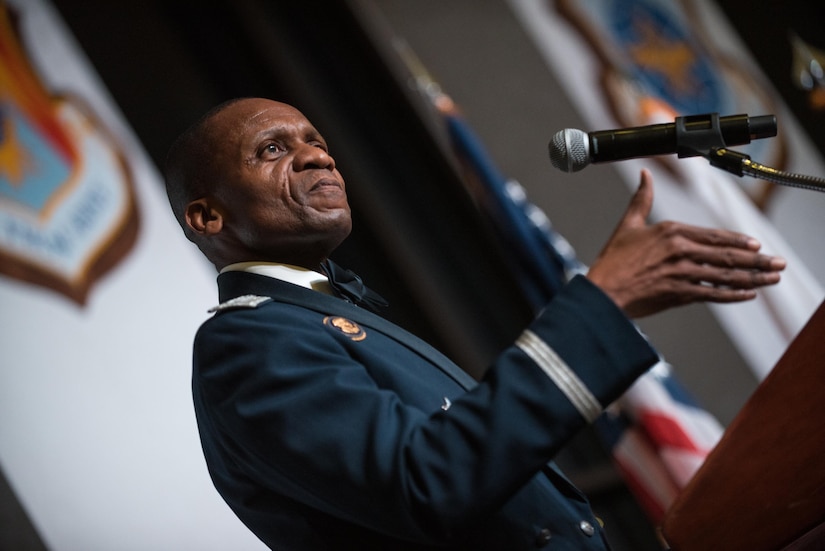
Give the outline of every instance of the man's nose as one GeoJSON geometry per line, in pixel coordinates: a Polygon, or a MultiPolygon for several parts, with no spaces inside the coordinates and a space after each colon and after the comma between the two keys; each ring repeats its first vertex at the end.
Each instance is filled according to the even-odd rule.
{"type": "Polygon", "coordinates": [[[325,150],[317,146],[310,144],[301,144],[296,152],[294,156],[294,166],[295,170],[304,170],[310,168],[320,168],[332,170],[335,168],[335,162],[332,156],[325,150]]]}

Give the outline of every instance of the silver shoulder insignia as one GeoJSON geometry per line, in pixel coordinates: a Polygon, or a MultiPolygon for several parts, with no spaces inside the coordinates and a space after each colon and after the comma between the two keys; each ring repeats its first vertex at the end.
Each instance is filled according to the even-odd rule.
{"type": "Polygon", "coordinates": [[[252,295],[244,295],[229,300],[222,303],[209,309],[208,313],[218,313],[227,310],[245,308],[255,308],[264,303],[272,300],[271,297],[252,295]]]}

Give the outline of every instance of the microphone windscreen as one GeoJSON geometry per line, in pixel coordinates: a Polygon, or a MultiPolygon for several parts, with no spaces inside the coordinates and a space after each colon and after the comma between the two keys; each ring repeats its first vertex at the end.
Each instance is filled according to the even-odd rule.
{"type": "Polygon", "coordinates": [[[549,145],[549,153],[552,165],[558,169],[567,172],[575,172],[580,170],[590,164],[589,141],[589,137],[585,132],[575,129],[565,129],[556,133],[553,137],[549,145]]]}

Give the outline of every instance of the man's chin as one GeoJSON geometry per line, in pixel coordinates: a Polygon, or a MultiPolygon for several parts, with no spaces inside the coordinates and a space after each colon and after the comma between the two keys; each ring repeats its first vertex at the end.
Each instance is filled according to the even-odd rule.
{"type": "Polygon", "coordinates": [[[319,217],[325,221],[336,224],[341,223],[347,224],[351,226],[352,223],[351,218],[351,211],[347,203],[342,206],[340,205],[332,205],[323,207],[319,207],[315,209],[319,217]]]}
{"type": "Polygon", "coordinates": [[[352,231],[352,222],[351,213],[348,207],[337,209],[322,211],[319,231],[329,234],[334,239],[339,239],[339,243],[345,239],[352,231]]]}

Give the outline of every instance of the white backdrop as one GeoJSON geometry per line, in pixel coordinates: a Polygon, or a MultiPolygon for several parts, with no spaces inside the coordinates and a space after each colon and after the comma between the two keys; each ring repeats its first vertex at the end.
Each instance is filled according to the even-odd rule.
{"type": "Polygon", "coordinates": [[[194,332],[216,300],[213,270],[183,236],[169,209],[158,174],[52,7],[43,0],[17,0],[11,3],[21,14],[22,33],[42,79],[52,93],[80,95],[112,131],[130,160],[142,223],[136,245],[126,258],[94,286],[84,308],[52,292],[0,276],[0,315],[2,362],[0,370],[0,466],[48,548],[58,551],[264,549],[263,545],[237,520],[213,488],[202,457],[191,402],[191,345],[194,332]]]}

